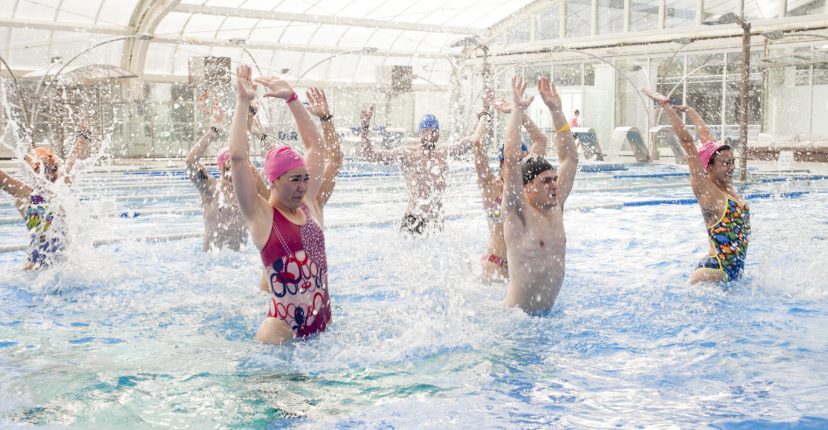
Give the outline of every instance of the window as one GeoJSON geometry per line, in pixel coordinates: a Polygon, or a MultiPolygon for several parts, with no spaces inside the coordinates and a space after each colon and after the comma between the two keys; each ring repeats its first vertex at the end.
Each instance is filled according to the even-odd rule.
{"type": "Polygon", "coordinates": [[[624,0],[597,0],[597,21],[596,34],[603,34],[619,33],[623,31],[624,19],[624,0]]]}
{"type": "Polygon", "coordinates": [[[665,24],[666,28],[675,28],[686,27],[695,25],[697,10],[697,0],[665,0],[665,24]]]}
{"type": "Polygon", "coordinates": [[[749,21],[754,20],[766,19],[779,17],[779,1],[775,0],[753,0],[744,2],[744,18],[749,21]]]}
{"type": "Polygon", "coordinates": [[[638,31],[653,30],[658,28],[659,7],[657,2],[638,0],[630,0],[630,12],[629,31],[638,31]]]}
{"type": "Polygon", "coordinates": [[[528,18],[513,27],[509,34],[508,41],[509,44],[523,43],[527,42],[531,40],[530,26],[530,22],[528,18]]]}
{"type": "Polygon", "coordinates": [[[558,39],[560,36],[560,5],[557,5],[536,16],[536,27],[535,40],[545,40],[558,39]]]}
{"type": "Polygon", "coordinates": [[[581,86],[583,81],[582,70],[582,66],[579,62],[578,64],[557,64],[553,66],[553,80],[557,86],[581,86]]]}
{"type": "Polygon", "coordinates": [[[798,16],[818,14],[824,13],[825,7],[825,0],[788,0],[787,5],[786,16],[798,16]]]}
{"type": "Polygon", "coordinates": [[[591,33],[591,0],[567,0],[566,7],[566,37],[574,37],[589,36],[591,33]]]}

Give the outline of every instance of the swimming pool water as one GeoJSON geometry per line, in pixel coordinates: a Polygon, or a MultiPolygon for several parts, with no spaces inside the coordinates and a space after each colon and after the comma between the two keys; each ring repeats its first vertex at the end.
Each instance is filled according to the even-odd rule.
{"type": "MultiPolygon", "coordinates": [[[[455,165],[445,209],[450,216],[442,236],[428,239],[402,237],[396,229],[405,204],[398,176],[342,179],[325,214],[334,324],[321,336],[281,347],[264,346],[251,340],[266,310],[266,296],[257,293],[260,261],[252,245],[241,252],[202,253],[200,237],[166,242],[123,241],[99,246],[78,245],[65,266],[36,273],[21,272],[22,251],[0,255],[0,426],[32,424],[100,428],[132,427],[311,428],[592,428],[620,427],[701,428],[828,428],[828,295],[824,257],[828,249],[827,195],[821,182],[751,184],[747,192],[810,191],[801,197],[751,200],[753,230],[744,280],[727,287],[686,285],[687,275],[707,251],[700,211],[696,205],[670,205],[582,210],[577,208],[616,202],[691,197],[686,177],[612,178],[612,172],[580,174],[565,216],[568,241],[567,275],[556,306],[548,313],[536,317],[500,305],[506,286],[480,284],[478,262],[488,234],[470,166],[455,165]],[[610,191],[598,188],[650,185],[676,186],[610,191]]],[[[98,225],[81,228],[92,237],[125,237],[200,230],[200,214],[154,214],[148,210],[188,209],[198,204],[185,179],[166,183],[143,180],[139,189],[113,190],[110,195],[182,193],[190,196],[181,199],[84,201],[81,206],[98,216],[98,225]],[[113,216],[127,209],[147,213],[134,218],[113,216]]],[[[21,236],[22,225],[2,224],[0,234],[6,244],[21,236]]],[[[671,172],[667,167],[634,167],[626,173],[671,172]]]]}

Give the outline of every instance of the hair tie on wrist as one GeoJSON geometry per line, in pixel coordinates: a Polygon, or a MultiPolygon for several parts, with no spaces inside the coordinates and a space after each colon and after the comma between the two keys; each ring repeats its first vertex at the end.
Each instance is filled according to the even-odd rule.
{"type": "Polygon", "coordinates": [[[250,107],[249,105],[248,112],[252,115],[256,115],[257,113],[257,109],[251,105],[250,107]]]}
{"type": "Polygon", "coordinates": [[[668,106],[670,103],[669,99],[665,99],[665,100],[660,101],[661,106],[664,107],[668,106]]]}
{"type": "Polygon", "coordinates": [[[333,115],[331,114],[326,114],[328,115],[324,115],[321,117],[320,118],[321,121],[328,121],[332,119],[333,117],[333,115]]]}
{"type": "Polygon", "coordinates": [[[286,103],[290,103],[298,99],[299,95],[295,92],[293,92],[291,96],[286,100],[286,103]]]}
{"type": "Polygon", "coordinates": [[[213,126],[211,126],[210,129],[213,133],[218,134],[220,133],[220,131],[217,127],[213,126]]]}
{"type": "Polygon", "coordinates": [[[491,114],[487,111],[483,111],[477,114],[477,118],[479,119],[484,115],[490,116],[488,117],[491,118],[491,114]]]}

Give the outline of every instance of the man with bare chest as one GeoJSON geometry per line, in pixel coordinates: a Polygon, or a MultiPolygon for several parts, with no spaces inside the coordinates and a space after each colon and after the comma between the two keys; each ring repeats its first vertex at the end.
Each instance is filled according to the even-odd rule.
{"type": "MultiPolygon", "coordinates": [[[[238,201],[234,193],[232,177],[230,172],[231,164],[228,148],[221,149],[216,158],[216,163],[219,173],[218,180],[212,177],[200,160],[210,143],[218,136],[223,116],[217,106],[214,106],[214,123],[191,149],[186,158],[186,167],[188,176],[198,191],[200,196],[204,222],[203,248],[205,252],[213,248],[220,249],[227,247],[235,251],[240,250],[242,245],[247,243],[248,230],[246,223],[241,213],[238,201]]],[[[255,105],[248,110],[248,130],[251,130],[256,110],[255,105]]],[[[260,176],[256,173],[257,183],[257,189],[262,193],[266,192],[266,188],[260,176]]],[[[248,167],[255,172],[252,165],[248,167]]]]}
{"type": "Polygon", "coordinates": [[[522,78],[513,78],[513,109],[507,129],[504,153],[504,179],[503,202],[504,234],[509,264],[509,287],[504,302],[510,306],[517,306],[528,312],[548,310],[553,306],[561,287],[565,272],[566,236],[563,223],[563,206],[572,188],[577,167],[577,149],[568,123],[562,112],[560,96],[548,78],[544,77],[538,81],[538,90],[544,102],[550,110],[556,131],[555,139],[559,164],[557,170],[541,156],[530,157],[520,161],[521,152],[519,131],[525,110],[531,103],[534,97],[524,98],[525,84],[522,78]]]}
{"type": "Polygon", "coordinates": [[[471,150],[475,141],[479,141],[487,131],[489,119],[481,115],[473,134],[447,146],[438,146],[439,135],[439,123],[436,117],[430,114],[425,115],[419,123],[418,131],[419,143],[413,145],[385,150],[375,149],[368,134],[374,106],[368,106],[362,110],[362,145],[363,155],[371,162],[399,165],[403,174],[408,192],[408,201],[406,211],[401,224],[401,230],[408,233],[419,234],[438,232],[442,230],[444,218],[443,197],[446,186],[446,176],[448,169],[448,157],[460,155],[471,150]]]}

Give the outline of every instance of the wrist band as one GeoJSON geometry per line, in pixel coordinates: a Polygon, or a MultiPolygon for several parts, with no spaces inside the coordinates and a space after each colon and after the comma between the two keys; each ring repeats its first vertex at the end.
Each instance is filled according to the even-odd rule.
{"type": "Polygon", "coordinates": [[[292,92],[294,93],[286,100],[286,103],[290,103],[298,99],[298,95],[296,92],[292,92]]]}
{"type": "Polygon", "coordinates": [[[255,107],[251,106],[249,106],[248,110],[249,114],[254,115],[258,114],[257,113],[257,109],[255,107]]]}
{"type": "Polygon", "coordinates": [[[569,124],[566,124],[566,125],[557,130],[557,132],[567,132],[571,130],[571,128],[569,124]]]}
{"type": "Polygon", "coordinates": [[[479,119],[484,115],[490,116],[488,117],[491,118],[491,114],[487,111],[483,111],[477,114],[477,118],[479,119]]]}
{"type": "Polygon", "coordinates": [[[218,134],[220,133],[220,131],[217,127],[213,126],[211,126],[210,129],[213,133],[218,134]]]}
{"type": "Polygon", "coordinates": [[[333,117],[333,115],[332,114],[328,114],[320,117],[320,120],[323,121],[328,121],[332,119],[333,117]]]}

